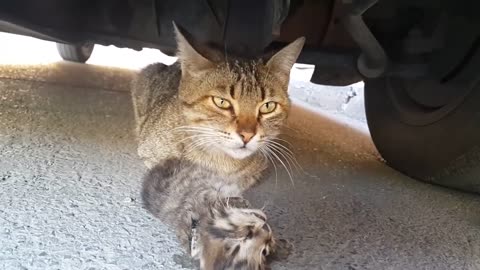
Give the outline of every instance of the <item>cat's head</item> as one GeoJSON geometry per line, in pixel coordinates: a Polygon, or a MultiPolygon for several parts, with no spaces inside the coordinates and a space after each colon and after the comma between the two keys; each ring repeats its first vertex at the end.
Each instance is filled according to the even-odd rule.
{"type": "Polygon", "coordinates": [[[281,50],[268,59],[245,60],[231,57],[211,48],[199,47],[176,28],[179,61],[181,65],[182,73],[179,90],[179,96],[187,124],[183,129],[191,136],[194,147],[201,147],[210,151],[221,151],[236,159],[242,159],[247,157],[258,150],[270,140],[278,135],[289,113],[290,103],[287,92],[291,68],[298,58],[304,43],[304,37],[298,39],[281,50]]]}

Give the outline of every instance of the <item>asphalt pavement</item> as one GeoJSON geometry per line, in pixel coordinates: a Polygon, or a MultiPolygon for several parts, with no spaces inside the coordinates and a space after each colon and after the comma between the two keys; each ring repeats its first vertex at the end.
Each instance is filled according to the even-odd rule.
{"type": "MultiPolygon", "coordinates": [[[[142,176],[146,170],[137,156],[133,130],[133,114],[127,85],[134,71],[90,65],[57,63],[47,65],[1,66],[0,74],[0,269],[191,269],[172,233],[165,226],[142,209],[139,195],[142,176]]],[[[294,107],[283,138],[289,142],[301,168],[293,172],[293,184],[279,163],[277,172],[249,193],[248,197],[255,206],[264,207],[275,233],[293,243],[293,252],[287,260],[275,263],[272,269],[480,269],[480,197],[412,180],[385,165],[374,148],[362,117],[320,110],[301,101],[306,98],[294,98],[294,107]]],[[[300,84],[293,82],[292,91],[300,91],[300,84]]],[[[321,88],[309,85],[309,89],[322,92],[321,88]]]]}

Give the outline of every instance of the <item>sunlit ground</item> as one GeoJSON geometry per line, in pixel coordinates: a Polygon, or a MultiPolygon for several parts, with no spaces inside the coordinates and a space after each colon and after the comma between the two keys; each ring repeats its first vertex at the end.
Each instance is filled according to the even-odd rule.
{"type": "MultiPolygon", "coordinates": [[[[63,61],[57,51],[55,43],[30,37],[5,33],[0,33],[0,65],[10,64],[17,65],[27,65],[46,64],[63,61]]],[[[170,64],[175,62],[177,58],[168,56],[156,49],[150,49],[146,48],[140,51],[112,46],[106,46],[96,45],[92,55],[86,64],[116,67],[137,70],[149,64],[156,62],[161,62],[166,64],[170,64]]],[[[312,66],[304,65],[299,65],[300,69],[294,68],[292,71],[292,78],[296,80],[308,81],[313,71],[312,66]]]]}
{"type": "MultiPolygon", "coordinates": [[[[46,64],[63,61],[57,51],[55,43],[25,36],[4,33],[0,33],[0,64],[20,64],[18,65],[46,64]]],[[[92,55],[87,62],[88,64],[117,67],[129,69],[139,69],[153,62],[161,62],[170,64],[176,61],[176,57],[170,57],[162,53],[158,50],[152,49],[144,49],[140,52],[134,50],[122,48],[118,48],[114,46],[106,46],[96,45],[92,55]]]]}

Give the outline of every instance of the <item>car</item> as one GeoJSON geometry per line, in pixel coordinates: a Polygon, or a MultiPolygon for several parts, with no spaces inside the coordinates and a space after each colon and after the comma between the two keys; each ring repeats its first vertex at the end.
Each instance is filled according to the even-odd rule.
{"type": "Polygon", "coordinates": [[[480,90],[478,85],[480,66],[480,0],[266,0],[102,0],[92,1],[70,0],[18,0],[0,2],[0,31],[26,35],[57,42],[60,55],[67,60],[85,63],[96,44],[112,45],[140,50],[144,48],[156,48],[169,55],[176,53],[172,22],[182,26],[198,40],[220,47],[228,53],[251,57],[257,57],[282,46],[300,36],[306,36],[306,46],[299,58],[298,62],[315,65],[311,81],[318,84],[335,85],[347,85],[363,80],[365,84],[365,106],[368,124],[373,141],[381,155],[390,166],[414,178],[471,192],[480,192],[480,150],[480,90]]]}

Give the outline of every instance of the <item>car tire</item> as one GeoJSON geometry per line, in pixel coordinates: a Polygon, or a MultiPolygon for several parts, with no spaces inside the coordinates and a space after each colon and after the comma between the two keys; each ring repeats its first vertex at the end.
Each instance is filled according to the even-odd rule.
{"type": "Polygon", "coordinates": [[[56,46],[57,46],[57,50],[60,55],[64,60],[69,61],[80,63],[85,63],[90,57],[92,53],[94,48],[94,44],[92,43],[74,44],[69,44],[57,43],[56,46]]]}
{"type": "Polygon", "coordinates": [[[464,85],[454,83],[449,85],[423,80],[381,78],[365,82],[365,105],[367,120],[373,142],[381,155],[390,166],[407,175],[417,179],[466,191],[480,193],[480,85],[476,82],[464,85]]]}

